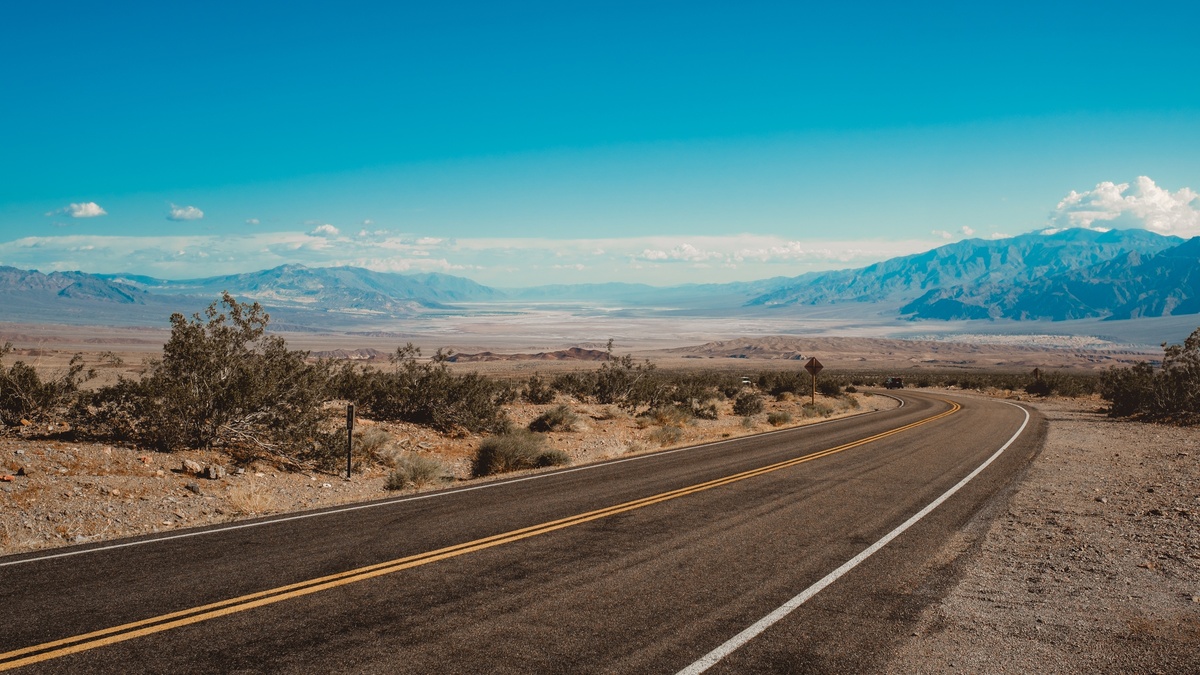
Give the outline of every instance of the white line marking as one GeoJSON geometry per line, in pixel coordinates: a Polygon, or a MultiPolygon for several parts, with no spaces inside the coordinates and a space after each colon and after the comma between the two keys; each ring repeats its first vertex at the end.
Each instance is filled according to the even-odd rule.
{"type": "MultiPolygon", "coordinates": [[[[0,567],[10,566],[149,544],[166,541],[220,533],[373,508],[414,501],[444,497],[456,494],[497,487],[629,462],[654,459],[681,452],[688,451],[756,438],[807,429],[883,412],[888,410],[877,410],[807,425],[772,431],[653,453],[566,469],[503,480],[427,494],[396,498],[351,506],[270,518],[266,520],[212,528],[79,550],[55,553],[0,563],[0,567]]],[[[896,410],[904,407],[904,401],[886,394],[875,394],[888,397],[901,402],[896,410]]]]}
{"type": "Polygon", "coordinates": [[[788,615],[872,555],[935,509],[983,471],[1008,448],[1012,445],[1025,429],[1030,419],[1029,410],[1005,401],[1000,401],[1023,411],[1025,418],[1020,427],[1008,441],[981,465],[939,497],[872,545],[769,614],[679,672],[678,675],[699,675],[788,615]]]}

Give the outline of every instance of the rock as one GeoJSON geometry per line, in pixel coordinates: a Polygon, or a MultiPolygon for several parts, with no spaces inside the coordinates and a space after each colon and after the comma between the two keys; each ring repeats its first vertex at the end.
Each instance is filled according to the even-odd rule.
{"type": "Polygon", "coordinates": [[[201,494],[201,489],[199,485],[195,482],[189,482],[184,486],[187,490],[192,492],[196,494],[201,494]]]}
{"type": "Polygon", "coordinates": [[[244,475],[245,473],[245,469],[241,467],[240,467],[236,469],[236,474],[239,475],[244,475]]]}
{"type": "Polygon", "coordinates": [[[320,486],[323,488],[332,488],[332,485],[329,483],[324,483],[320,486]]]}
{"type": "Polygon", "coordinates": [[[216,480],[225,477],[227,474],[226,469],[220,465],[208,465],[204,471],[204,477],[212,480],[216,480]]]}
{"type": "Polygon", "coordinates": [[[139,461],[143,462],[142,463],[147,465],[151,463],[151,459],[150,456],[146,456],[144,455],[139,457],[139,461]]]}
{"type": "Polygon", "coordinates": [[[15,481],[15,477],[11,475],[2,475],[4,476],[0,476],[0,481],[7,482],[11,482],[15,481]]]}
{"type": "Polygon", "coordinates": [[[14,450],[16,455],[23,455],[25,454],[25,450],[21,449],[14,450]]]}
{"type": "Polygon", "coordinates": [[[203,467],[199,463],[192,460],[185,459],[182,463],[182,471],[188,474],[195,475],[200,473],[203,471],[203,467]]]}
{"type": "Polygon", "coordinates": [[[120,490],[115,488],[110,491],[111,496],[120,496],[120,490]]]}
{"type": "Polygon", "coordinates": [[[14,475],[19,476],[28,476],[32,473],[24,467],[19,467],[14,475]]]}
{"type": "Polygon", "coordinates": [[[27,427],[32,425],[32,422],[26,419],[22,419],[20,420],[20,424],[21,426],[25,426],[27,427]]]}

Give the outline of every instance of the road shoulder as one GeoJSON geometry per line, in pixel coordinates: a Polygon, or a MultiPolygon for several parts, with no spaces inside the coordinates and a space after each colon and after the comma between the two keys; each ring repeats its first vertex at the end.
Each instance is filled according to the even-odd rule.
{"type": "Polygon", "coordinates": [[[1200,429],[1113,421],[1099,412],[1100,401],[1056,400],[1035,403],[1050,424],[1044,447],[978,545],[963,547],[951,541],[939,557],[959,557],[957,579],[942,599],[925,608],[911,636],[893,652],[886,669],[891,672],[1200,672],[1200,429]]]}

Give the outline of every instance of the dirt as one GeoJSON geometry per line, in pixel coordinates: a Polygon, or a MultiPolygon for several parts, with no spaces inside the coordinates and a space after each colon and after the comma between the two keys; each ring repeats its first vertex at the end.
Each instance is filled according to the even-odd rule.
{"type": "Polygon", "coordinates": [[[1036,402],[1050,422],[1045,447],[998,518],[987,525],[982,540],[965,552],[951,543],[941,557],[962,557],[960,576],[946,597],[926,610],[911,638],[901,647],[888,668],[889,672],[1087,673],[1102,672],[1155,673],[1200,672],[1200,429],[1111,420],[1100,412],[1100,400],[1065,400],[1036,402]]]}

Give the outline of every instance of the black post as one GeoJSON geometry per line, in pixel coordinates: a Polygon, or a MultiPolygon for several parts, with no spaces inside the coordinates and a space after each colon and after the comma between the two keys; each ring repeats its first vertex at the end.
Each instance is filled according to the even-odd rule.
{"type": "Polygon", "coordinates": [[[352,455],[353,433],[354,419],[355,415],[354,410],[354,404],[350,403],[347,407],[346,415],[347,429],[347,473],[346,478],[350,479],[352,471],[352,455]]]}

